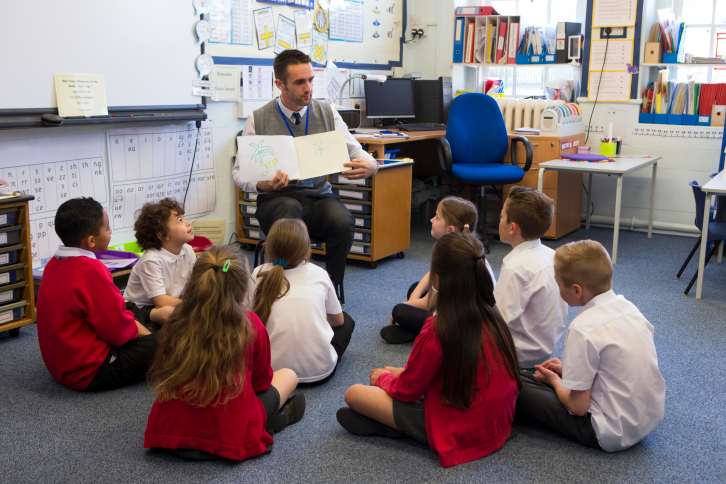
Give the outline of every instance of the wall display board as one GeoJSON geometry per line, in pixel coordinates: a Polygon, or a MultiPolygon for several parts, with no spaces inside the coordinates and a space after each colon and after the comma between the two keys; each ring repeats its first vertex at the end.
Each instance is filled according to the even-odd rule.
{"type": "MultiPolygon", "coordinates": [[[[312,56],[318,55],[316,62],[323,66],[329,59],[342,67],[357,67],[365,69],[389,70],[393,67],[402,66],[402,49],[405,36],[406,2],[391,0],[330,0],[326,5],[325,16],[328,20],[328,28],[323,32],[326,42],[319,36],[315,44],[317,29],[312,32],[312,42],[305,41],[302,45],[298,45],[297,31],[293,48],[298,48],[312,56]]],[[[206,47],[206,53],[212,55],[216,65],[272,65],[274,56],[273,49],[259,48],[257,35],[253,35],[252,45],[243,45],[232,40],[219,41],[223,36],[214,37],[206,47]]],[[[289,2],[259,3],[255,3],[253,9],[271,8],[274,21],[273,25],[278,26],[280,16],[295,21],[301,6],[289,2]]],[[[225,12],[223,16],[234,17],[235,4],[244,5],[251,0],[213,0],[212,4],[225,12]]],[[[316,18],[317,9],[310,11],[313,25],[317,25],[316,18]]],[[[231,26],[229,35],[225,35],[223,39],[233,39],[235,27],[231,26]]],[[[244,21],[254,29],[252,13],[244,21]]],[[[302,34],[308,39],[311,32],[307,31],[302,34]]],[[[210,13],[210,18],[215,15],[214,8],[210,13]]]]}

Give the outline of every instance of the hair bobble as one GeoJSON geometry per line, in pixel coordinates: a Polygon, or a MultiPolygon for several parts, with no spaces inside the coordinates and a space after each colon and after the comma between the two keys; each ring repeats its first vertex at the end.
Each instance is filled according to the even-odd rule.
{"type": "Polygon", "coordinates": [[[217,271],[222,268],[221,267],[221,266],[213,264],[210,264],[209,268],[213,269],[213,270],[217,271]]]}
{"type": "Polygon", "coordinates": [[[473,262],[474,261],[482,260],[482,256],[480,256],[472,258],[473,262]]]}
{"type": "Polygon", "coordinates": [[[280,265],[284,268],[282,269],[286,269],[287,265],[287,262],[284,260],[279,258],[274,260],[273,265],[280,265]]]}
{"type": "Polygon", "coordinates": [[[464,224],[464,228],[467,229],[471,228],[469,226],[469,225],[470,224],[464,224]]]}

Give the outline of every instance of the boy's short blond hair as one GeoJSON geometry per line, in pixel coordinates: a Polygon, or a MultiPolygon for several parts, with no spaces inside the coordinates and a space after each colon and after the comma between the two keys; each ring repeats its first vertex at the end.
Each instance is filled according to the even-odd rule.
{"type": "Polygon", "coordinates": [[[554,203],[552,199],[543,193],[535,189],[518,186],[511,187],[511,189],[506,200],[504,209],[509,223],[515,223],[519,226],[520,232],[524,240],[533,240],[541,238],[551,227],[554,217],[554,203]]]}
{"type": "Polygon", "coordinates": [[[562,282],[568,286],[578,284],[587,289],[595,296],[609,291],[612,287],[612,262],[606,249],[598,242],[591,240],[581,240],[557,247],[554,258],[556,274],[562,282]]]}

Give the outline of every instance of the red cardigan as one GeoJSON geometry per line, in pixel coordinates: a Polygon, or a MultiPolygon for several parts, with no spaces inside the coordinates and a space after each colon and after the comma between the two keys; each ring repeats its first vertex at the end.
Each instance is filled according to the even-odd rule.
{"type": "Polygon", "coordinates": [[[262,323],[254,313],[246,312],[257,335],[251,343],[243,392],[225,405],[198,407],[177,399],[163,402],[156,401],[153,405],[148,420],[144,443],[145,448],[160,447],[170,449],[198,449],[230,459],[240,460],[262,454],[274,440],[265,430],[267,419],[265,408],[255,394],[269,390],[273,374],[270,362],[271,358],[269,337],[262,323]]]}
{"type": "Polygon", "coordinates": [[[481,358],[479,362],[476,385],[481,389],[476,392],[469,410],[463,411],[451,405],[442,402],[443,374],[442,366],[443,358],[442,347],[438,336],[433,327],[436,317],[427,319],[420,334],[416,339],[405,369],[398,377],[390,373],[383,373],[375,383],[393,398],[402,402],[414,402],[424,395],[425,424],[430,448],[439,455],[441,466],[448,467],[472,461],[488,455],[502,447],[510,433],[518,391],[516,381],[508,375],[499,352],[485,344],[484,353],[489,365],[489,381],[487,385],[487,374],[481,358]]]}
{"type": "Polygon", "coordinates": [[[88,386],[105,360],[111,346],[120,346],[137,336],[137,328],[132,312],[125,310],[124,300],[118,288],[113,284],[110,272],[100,261],[84,256],[62,258],[52,258],[45,268],[38,295],[37,310],[37,325],[39,345],[42,357],[47,368],[55,380],[76,390],[83,390],[88,386]]]}

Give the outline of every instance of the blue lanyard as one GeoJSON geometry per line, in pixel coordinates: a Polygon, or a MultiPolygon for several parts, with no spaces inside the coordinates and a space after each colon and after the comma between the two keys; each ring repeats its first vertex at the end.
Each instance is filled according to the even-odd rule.
{"type": "MultiPolygon", "coordinates": [[[[295,136],[291,129],[291,128],[286,117],[282,111],[278,103],[277,105],[283,119],[292,137],[294,137],[295,136]]],[[[308,129],[309,115],[310,107],[308,106],[306,113],[306,118],[305,135],[306,137],[308,133],[308,129]]]]}

